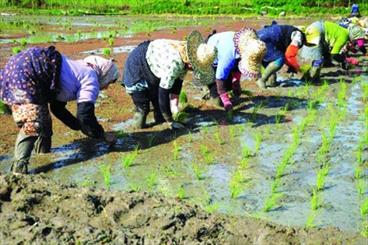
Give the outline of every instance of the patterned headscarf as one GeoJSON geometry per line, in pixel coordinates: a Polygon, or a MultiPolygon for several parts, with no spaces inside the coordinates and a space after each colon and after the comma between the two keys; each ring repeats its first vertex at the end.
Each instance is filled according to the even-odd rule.
{"type": "Polygon", "coordinates": [[[357,25],[353,24],[350,24],[348,27],[349,33],[349,37],[351,41],[358,39],[362,39],[365,38],[365,30],[357,25]]]}
{"type": "Polygon", "coordinates": [[[97,56],[92,55],[85,58],[84,61],[95,70],[98,76],[100,87],[104,87],[108,84],[118,79],[120,75],[119,74],[118,68],[116,64],[110,59],[110,60],[97,56]]]}

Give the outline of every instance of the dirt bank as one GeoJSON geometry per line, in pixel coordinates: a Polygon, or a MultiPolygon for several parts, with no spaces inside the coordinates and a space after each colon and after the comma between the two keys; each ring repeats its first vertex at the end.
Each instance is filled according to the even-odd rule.
{"type": "Polygon", "coordinates": [[[174,199],[168,199],[155,194],[115,192],[83,188],[78,188],[73,185],[64,185],[56,182],[42,174],[26,176],[0,175],[0,239],[3,244],[102,244],[106,243],[115,244],[195,244],[199,243],[212,244],[347,244],[363,244],[367,241],[358,235],[344,233],[334,229],[318,229],[306,230],[277,225],[245,217],[235,218],[206,213],[199,208],[174,199]]]}

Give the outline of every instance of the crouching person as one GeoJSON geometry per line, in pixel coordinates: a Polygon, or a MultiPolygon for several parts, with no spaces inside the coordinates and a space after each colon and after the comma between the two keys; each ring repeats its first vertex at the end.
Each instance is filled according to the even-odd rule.
{"type": "Polygon", "coordinates": [[[98,123],[94,113],[94,105],[100,90],[105,88],[111,83],[117,80],[119,76],[117,67],[112,61],[95,56],[90,56],[83,60],[72,60],[61,54],[52,46],[48,48],[33,47],[10,58],[5,67],[0,78],[0,98],[11,107],[13,117],[20,130],[16,139],[14,156],[15,160],[11,168],[12,173],[28,173],[28,165],[32,150],[35,149],[36,153],[45,153],[51,150],[52,123],[48,105],[55,116],[73,130],[80,130],[87,136],[104,139],[109,144],[114,144],[115,136],[104,132],[102,126],[98,123]],[[65,107],[66,103],[73,100],[77,100],[77,117],[73,116],[65,107]]]}
{"type": "Polygon", "coordinates": [[[173,129],[182,128],[185,126],[174,120],[175,114],[179,112],[178,104],[178,100],[182,85],[184,76],[189,69],[193,69],[194,77],[202,83],[207,83],[207,79],[213,81],[214,74],[212,63],[216,55],[214,48],[202,42],[202,38],[200,32],[194,31],[188,37],[186,41],[182,41],[165,39],[159,39],[151,41],[146,41],[140,44],[129,54],[124,67],[122,83],[128,93],[131,97],[135,106],[134,123],[136,128],[142,128],[146,127],[146,118],[150,110],[150,103],[152,103],[155,123],[161,123],[165,122],[173,129]]]}

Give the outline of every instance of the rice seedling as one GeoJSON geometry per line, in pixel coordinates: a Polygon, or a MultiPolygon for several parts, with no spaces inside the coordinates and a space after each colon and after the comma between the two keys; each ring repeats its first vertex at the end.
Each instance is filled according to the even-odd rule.
{"type": "Polygon", "coordinates": [[[315,220],[317,216],[317,212],[315,211],[310,211],[312,212],[308,215],[305,226],[307,228],[314,228],[315,226],[315,220]]]}
{"type": "Polygon", "coordinates": [[[251,116],[253,122],[254,121],[257,119],[258,111],[263,108],[264,105],[263,102],[259,104],[256,104],[253,108],[251,116]]]}
{"type": "Polygon", "coordinates": [[[178,160],[180,151],[181,151],[181,149],[178,145],[176,139],[173,143],[173,148],[172,152],[173,154],[173,158],[174,160],[178,160]]]}
{"type": "Polygon", "coordinates": [[[108,39],[108,43],[109,47],[113,47],[115,42],[115,38],[113,37],[109,37],[108,39]]]}
{"type": "Polygon", "coordinates": [[[267,212],[271,211],[274,207],[278,205],[279,200],[283,197],[283,194],[281,193],[272,193],[265,201],[263,209],[263,211],[267,212]]]}
{"type": "Polygon", "coordinates": [[[21,47],[13,47],[12,50],[12,54],[15,55],[21,52],[22,51],[21,47]]]}
{"type": "Polygon", "coordinates": [[[241,170],[236,170],[233,174],[230,180],[229,184],[229,188],[231,196],[231,198],[235,199],[241,194],[242,190],[242,184],[241,184],[244,178],[243,177],[241,170]]]}
{"type": "Polygon", "coordinates": [[[148,146],[151,147],[152,147],[154,142],[155,136],[154,134],[150,134],[148,138],[148,146]]]}
{"type": "Polygon", "coordinates": [[[160,170],[163,174],[164,176],[169,177],[176,177],[180,174],[179,173],[175,168],[174,165],[164,165],[160,170]]]}
{"type": "Polygon", "coordinates": [[[243,159],[247,159],[253,156],[253,154],[247,145],[244,143],[242,147],[242,157],[243,159]]]}
{"type": "Polygon", "coordinates": [[[236,134],[235,133],[235,128],[230,126],[229,129],[230,140],[233,140],[234,139],[236,134]]]}
{"type": "Polygon", "coordinates": [[[240,161],[239,166],[241,169],[245,169],[249,167],[249,159],[247,158],[242,158],[240,161]]]}
{"type": "Polygon", "coordinates": [[[255,135],[255,145],[254,149],[256,154],[259,152],[262,141],[262,134],[259,132],[258,131],[255,135]]]}
{"type": "Polygon", "coordinates": [[[176,196],[179,200],[183,200],[184,199],[186,195],[184,186],[182,184],[177,191],[176,196]]]}
{"type": "Polygon", "coordinates": [[[288,164],[288,161],[282,161],[281,163],[277,165],[276,170],[276,179],[281,178],[284,174],[286,168],[288,164]]]}
{"type": "Polygon", "coordinates": [[[310,202],[311,208],[312,210],[316,210],[320,208],[321,206],[321,198],[319,192],[318,193],[317,189],[313,189],[312,192],[312,197],[310,202]]]}
{"type": "Polygon", "coordinates": [[[210,164],[213,163],[214,159],[214,157],[211,153],[209,149],[204,145],[200,145],[200,150],[202,157],[203,157],[206,164],[210,164]]]}
{"type": "Polygon", "coordinates": [[[368,214],[368,198],[366,198],[362,203],[360,209],[361,216],[364,218],[364,216],[367,216],[368,214]]]}
{"type": "Polygon", "coordinates": [[[364,195],[364,194],[366,191],[366,181],[363,179],[359,179],[356,184],[356,188],[359,195],[364,195]]]}
{"type": "Polygon", "coordinates": [[[116,132],[115,133],[117,137],[117,138],[121,139],[126,137],[129,135],[122,130],[120,130],[116,132]]]}
{"type": "Polygon", "coordinates": [[[127,155],[128,156],[122,157],[122,164],[123,168],[128,168],[132,166],[138,154],[139,148],[140,147],[136,146],[133,152],[132,152],[127,155]]]}
{"type": "Polygon", "coordinates": [[[320,191],[324,189],[326,177],[328,174],[330,166],[326,164],[322,169],[321,168],[317,174],[316,183],[316,187],[317,191],[320,191]]]}
{"type": "Polygon", "coordinates": [[[357,166],[354,171],[354,175],[355,179],[359,180],[360,179],[362,178],[364,173],[364,169],[362,167],[358,166],[357,166]]]}
{"type": "Polygon", "coordinates": [[[103,164],[99,166],[100,170],[101,174],[102,172],[104,183],[107,189],[111,188],[110,187],[111,181],[111,166],[106,164],[103,164]]]}
{"type": "Polygon", "coordinates": [[[345,107],[346,105],[346,99],[347,89],[347,85],[343,80],[342,78],[339,83],[340,84],[338,93],[337,94],[337,105],[340,107],[345,107]]]}
{"type": "Polygon", "coordinates": [[[367,102],[368,100],[368,83],[364,82],[362,84],[361,82],[361,87],[363,92],[362,94],[362,98],[363,102],[367,102]]]}
{"type": "Polygon", "coordinates": [[[155,186],[156,186],[158,181],[158,177],[156,172],[153,172],[147,176],[146,179],[146,183],[148,187],[149,190],[153,190],[155,186]]]}
{"type": "Polygon", "coordinates": [[[204,179],[204,175],[205,171],[204,167],[199,165],[199,164],[192,163],[192,168],[194,173],[194,177],[195,176],[197,180],[202,180],[204,179]]]}
{"type": "Polygon", "coordinates": [[[209,204],[203,207],[205,211],[209,213],[213,213],[219,209],[220,205],[217,203],[212,203],[210,204],[209,204]]]}
{"type": "Polygon", "coordinates": [[[130,183],[128,189],[130,192],[137,192],[141,191],[141,186],[137,183],[130,183]]]}
{"type": "Polygon", "coordinates": [[[103,55],[107,57],[111,56],[112,50],[111,48],[103,48],[102,53],[103,51],[103,55]]]}
{"type": "Polygon", "coordinates": [[[363,221],[362,224],[362,228],[361,235],[365,237],[368,237],[368,221],[363,221]]]}
{"type": "Polygon", "coordinates": [[[271,185],[271,191],[273,194],[278,192],[278,187],[280,186],[281,180],[280,178],[276,178],[276,180],[275,178],[271,185]]]}
{"type": "Polygon", "coordinates": [[[219,145],[221,145],[225,144],[225,142],[221,136],[220,133],[219,129],[215,132],[214,136],[216,141],[219,145]]]}

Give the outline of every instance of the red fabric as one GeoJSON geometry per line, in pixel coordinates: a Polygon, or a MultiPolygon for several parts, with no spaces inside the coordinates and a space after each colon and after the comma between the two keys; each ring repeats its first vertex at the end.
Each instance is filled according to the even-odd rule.
{"type": "Polygon", "coordinates": [[[297,55],[299,48],[297,46],[293,45],[289,45],[287,49],[285,54],[286,64],[291,67],[296,71],[299,71],[300,67],[297,61],[297,55]]]}
{"type": "Polygon", "coordinates": [[[232,78],[232,82],[236,81],[240,81],[241,76],[241,72],[239,71],[235,71],[231,73],[232,78]]]}

